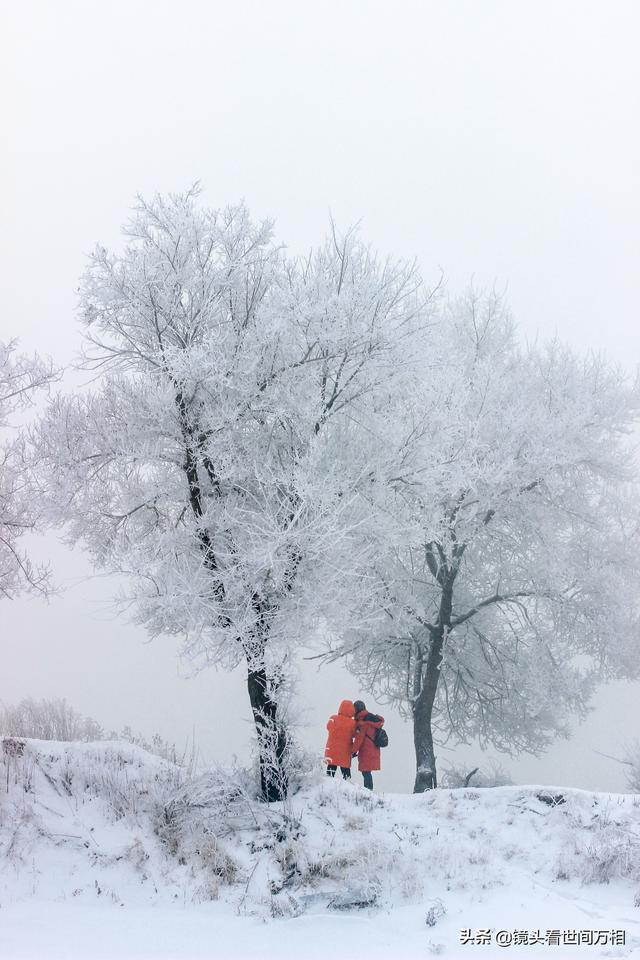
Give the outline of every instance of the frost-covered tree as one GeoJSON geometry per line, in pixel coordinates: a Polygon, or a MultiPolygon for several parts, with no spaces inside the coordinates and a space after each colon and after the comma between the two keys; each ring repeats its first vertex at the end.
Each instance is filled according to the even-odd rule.
{"type": "Polygon", "coordinates": [[[28,357],[17,353],[17,342],[0,343],[0,428],[3,438],[0,448],[0,597],[10,598],[23,591],[46,592],[49,582],[48,569],[42,565],[34,566],[17,541],[22,535],[35,529],[40,513],[40,504],[30,480],[28,450],[24,436],[11,421],[13,416],[33,403],[34,395],[60,376],[51,363],[36,357],[28,357]]]}
{"type": "Polygon", "coordinates": [[[385,525],[374,569],[385,598],[385,613],[375,628],[350,633],[330,656],[346,656],[349,665],[379,696],[395,702],[413,722],[417,769],[414,790],[419,792],[437,785],[434,740],[468,742],[475,737],[510,754],[542,751],[554,736],[567,735],[569,716],[585,714],[594,685],[607,679],[638,676],[639,664],[640,519],[637,478],[629,436],[640,412],[639,390],[600,356],[581,359],[555,341],[544,348],[521,349],[500,298],[470,294],[446,310],[421,391],[409,407],[396,456],[398,465],[377,506],[385,525]],[[397,531],[390,536],[389,516],[397,531]]]}
{"type": "Polygon", "coordinates": [[[363,458],[362,425],[402,376],[402,353],[424,316],[418,277],[412,266],[379,261],[352,233],[342,238],[333,230],[325,244],[303,262],[291,262],[273,242],[270,223],[253,224],[244,205],[216,211],[199,208],[196,192],[139,202],[125,232],[129,244],[121,255],[97,247],[82,281],[80,297],[85,339],[84,366],[96,371],[95,386],[54,400],[38,432],[41,469],[54,521],[65,526],[71,541],[84,544],[98,566],[127,575],[132,585],[128,599],[138,620],[153,634],[182,635],[186,654],[201,662],[230,668],[245,661],[249,696],[257,731],[263,796],[270,801],[285,795],[287,735],[277,706],[288,653],[338,607],[344,611],[359,562],[355,533],[365,519],[357,491],[373,470],[363,458]]]}

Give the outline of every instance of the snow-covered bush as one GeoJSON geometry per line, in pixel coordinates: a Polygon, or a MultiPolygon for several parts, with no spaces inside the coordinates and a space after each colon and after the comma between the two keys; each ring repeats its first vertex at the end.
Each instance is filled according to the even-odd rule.
{"type": "Polygon", "coordinates": [[[148,738],[141,734],[135,732],[127,725],[118,733],[112,731],[109,735],[109,739],[118,739],[126,741],[140,747],[144,750],[173,764],[184,766],[193,764],[194,747],[190,756],[186,748],[182,753],[178,753],[175,743],[165,740],[157,732],[148,738]]]}
{"type": "Polygon", "coordinates": [[[498,761],[493,760],[481,767],[473,768],[470,764],[466,767],[452,764],[444,771],[442,779],[442,786],[449,788],[471,787],[476,788],[487,788],[513,785],[513,781],[508,771],[506,771],[498,761]]]}
{"type": "Polygon", "coordinates": [[[446,914],[446,908],[440,899],[436,898],[430,905],[425,916],[425,922],[427,926],[434,927],[446,914]]]}
{"type": "Polygon", "coordinates": [[[589,806],[580,805],[573,799],[566,814],[569,839],[559,854],[556,862],[555,875],[557,879],[568,880],[578,878],[583,884],[608,883],[617,879],[640,881],[640,837],[623,814],[620,803],[612,800],[604,803],[594,799],[589,806]]]}
{"type": "MultiPolygon", "coordinates": [[[[196,892],[196,900],[204,901],[218,898],[221,886],[234,884],[247,876],[246,857],[240,859],[235,852],[240,834],[249,831],[253,836],[277,834],[281,818],[257,799],[254,778],[250,771],[237,768],[230,772],[216,769],[188,779],[167,796],[156,812],[154,830],[167,852],[181,864],[188,864],[202,878],[196,892]]],[[[257,840],[253,840],[251,854],[263,848],[257,840]]]]}
{"type": "Polygon", "coordinates": [[[100,724],[92,718],[84,716],[68,705],[65,699],[47,699],[35,700],[31,698],[25,698],[15,705],[0,704],[0,735],[47,740],[88,742],[103,739],[104,732],[100,724]]]}
{"type": "Polygon", "coordinates": [[[167,796],[160,814],[158,832],[162,840],[177,849],[185,833],[192,837],[196,828],[204,834],[213,833],[219,837],[229,836],[241,829],[249,829],[258,824],[261,813],[255,794],[253,778],[249,772],[238,768],[229,773],[217,767],[187,780],[167,796]]]}
{"type": "Polygon", "coordinates": [[[612,879],[627,878],[640,881],[640,840],[626,830],[610,824],[597,832],[592,840],[582,843],[579,848],[579,856],[580,864],[578,874],[584,883],[609,883],[612,879]]]}

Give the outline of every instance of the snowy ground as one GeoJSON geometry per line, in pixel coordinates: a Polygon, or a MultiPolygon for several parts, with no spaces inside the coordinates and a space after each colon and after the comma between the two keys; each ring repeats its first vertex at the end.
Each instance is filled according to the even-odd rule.
{"type": "Polygon", "coordinates": [[[16,745],[4,740],[0,754],[0,959],[123,958],[239,958],[424,958],[430,956],[640,957],[640,797],[533,786],[477,790],[441,790],[421,796],[372,796],[359,786],[315,776],[286,804],[268,807],[253,800],[247,781],[215,772],[185,780],[185,772],[125,743],[65,744],[31,741],[16,745]],[[461,930],[478,939],[482,928],[490,931],[488,943],[462,943],[461,930]],[[553,806],[536,795],[564,799],[553,806]]]}

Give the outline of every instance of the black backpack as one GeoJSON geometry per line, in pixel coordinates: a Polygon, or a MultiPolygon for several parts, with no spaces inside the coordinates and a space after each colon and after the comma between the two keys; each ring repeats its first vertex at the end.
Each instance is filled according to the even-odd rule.
{"type": "Polygon", "coordinates": [[[384,728],[381,727],[376,729],[375,734],[373,740],[375,746],[379,748],[384,748],[388,746],[389,740],[388,736],[384,728]]]}

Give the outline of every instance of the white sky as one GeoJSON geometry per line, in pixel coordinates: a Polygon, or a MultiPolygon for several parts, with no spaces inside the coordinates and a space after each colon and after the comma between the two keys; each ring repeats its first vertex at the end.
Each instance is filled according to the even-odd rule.
{"type": "MultiPolygon", "coordinates": [[[[383,252],[417,257],[428,279],[443,270],[452,291],[470,281],[504,286],[524,337],[558,334],[578,348],[604,350],[631,369],[640,358],[640,58],[637,51],[640,7],[635,0],[456,0],[440,1],[325,0],[321,3],[200,0],[0,1],[0,120],[1,124],[0,337],[19,335],[24,343],[67,363],[78,347],[74,292],[85,254],[97,240],[114,247],[134,194],[183,189],[200,178],[207,203],[220,206],[244,197],[256,216],[275,216],[278,234],[295,251],[304,251],[323,234],[330,210],[342,226],[362,219],[363,234],[383,252]]],[[[144,633],[113,617],[104,605],[113,587],[105,579],[87,580],[89,565],[48,537],[37,549],[52,558],[58,579],[72,586],[47,606],[33,599],[2,604],[0,699],[11,702],[23,696],[62,696],[109,727],[124,725],[185,740],[194,731],[204,755],[221,759],[243,751],[250,732],[243,677],[208,672],[190,680],[179,676],[173,641],[146,643],[144,633]]],[[[625,741],[639,735],[638,686],[617,684],[600,693],[591,720],[539,761],[504,761],[517,780],[621,790],[624,769],[593,752],[620,754],[625,741]]],[[[323,751],[326,718],[344,696],[368,696],[337,668],[316,674],[307,667],[301,686],[309,744],[323,751]]],[[[392,714],[387,723],[392,741],[379,783],[389,789],[410,789],[413,780],[411,730],[392,714]]]]}

